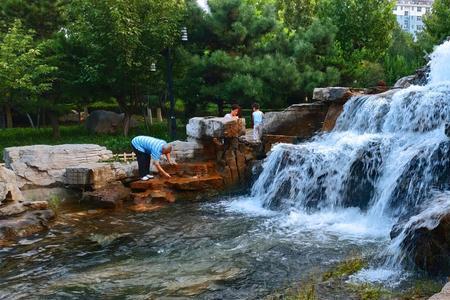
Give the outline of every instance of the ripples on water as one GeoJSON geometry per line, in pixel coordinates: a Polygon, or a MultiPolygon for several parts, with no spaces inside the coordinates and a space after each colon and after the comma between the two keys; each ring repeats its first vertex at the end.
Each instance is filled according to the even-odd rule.
{"type": "Polygon", "coordinates": [[[206,204],[178,204],[159,212],[147,214],[133,214],[117,212],[111,215],[96,215],[78,218],[60,222],[47,233],[23,240],[18,244],[0,251],[0,293],[5,299],[56,298],[128,298],[160,296],[186,296],[209,299],[230,299],[259,298],[285,286],[305,278],[314,272],[319,272],[354,254],[370,257],[382,245],[387,243],[386,232],[378,232],[367,227],[363,215],[358,210],[352,209],[340,213],[328,212],[313,215],[297,212],[293,212],[287,216],[258,207],[256,202],[249,198],[239,199],[229,199],[206,204]]]}

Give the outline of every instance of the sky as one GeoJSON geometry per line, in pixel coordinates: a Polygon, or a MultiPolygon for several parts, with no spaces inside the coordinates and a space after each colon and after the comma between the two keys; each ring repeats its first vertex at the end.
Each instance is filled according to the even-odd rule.
{"type": "Polygon", "coordinates": [[[206,11],[210,10],[209,9],[207,4],[207,0],[197,0],[198,5],[206,11]]]}

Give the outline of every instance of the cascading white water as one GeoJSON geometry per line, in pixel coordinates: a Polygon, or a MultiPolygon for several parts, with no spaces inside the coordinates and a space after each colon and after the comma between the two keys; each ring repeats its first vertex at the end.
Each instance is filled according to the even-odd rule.
{"type": "MultiPolygon", "coordinates": [[[[400,220],[427,217],[430,206],[443,207],[450,207],[450,200],[433,200],[432,194],[435,189],[447,189],[450,170],[450,142],[444,131],[445,124],[450,121],[450,41],[436,48],[431,57],[429,83],[425,86],[414,86],[400,91],[390,91],[380,95],[354,97],[348,101],[332,132],[319,135],[307,142],[296,145],[279,144],[273,148],[271,153],[263,164],[262,171],[251,190],[251,199],[257,199],[265,208],[289,214],[293,211],[315,215],[332,211],[338,214],[346,207],[357,207],[362,211],[370,227],[376,228],[383,227],[388,223],[389,228],[400,220]],[[427,211],[423,212],[423,207],[427,207],[427,211]]],[[[399,246],[404,235],[403,229],[386,252],[392,259],[388,263],[399,264],[403,258],[399,246]]],[[[432,226],[433,221],[422,221],[432,226]]],[[[405,226],[413,226],[407,220],[405,226]]]]}

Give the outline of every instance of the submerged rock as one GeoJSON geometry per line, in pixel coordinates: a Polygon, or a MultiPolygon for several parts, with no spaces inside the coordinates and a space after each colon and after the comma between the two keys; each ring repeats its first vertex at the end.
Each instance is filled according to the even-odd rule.
{"type": "Polygon", "coordinates": [[[55,215],[52,210],[37,210],[33,211],[28,211],[16,217],[4,219],[0,219],[0,241],[5,240],[10,240],[15,238],[28,236],[37,232],[47,229],[50,221],[54,219],[55,215]]]}

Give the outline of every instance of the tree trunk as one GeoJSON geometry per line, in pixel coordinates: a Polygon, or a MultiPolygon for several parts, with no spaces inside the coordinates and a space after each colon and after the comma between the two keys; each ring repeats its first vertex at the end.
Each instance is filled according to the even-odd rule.
{"type": "Polygon", "coordinates": [[[61,137],[59,123],[57,114],[54,112],[49,112],[49,114],[52,130],[52,135],[54,139],[58,139],[61,137]]]}
{"type": "Polygon", "coordinates": [[[130,114],[127,112],[125,112],[124,119],[124,128],[123,126],[124,131],[123,132],[125,137],[128,137],[129,133],[131,118],[131,114],[130,114]]]}
{"type": "Polygon", "coordinates": [[[6,127],[8,128],[12,128],[13,126],[13,122],[11,106],[9,104],[5,104],[5,108],[4,106],[6,117],[6,127]]]}
{"type": "Polygon", "coordinates": [[[221,99],[217,99],[218,111],[218,115],[219,117],[223,117],[224,115],[224,101],[221,99]]]}
{"type": "Polygon", "coordinates": [[[37,120],[36,124],[37,122],[36,127],[39,128],[40,128],[40,122],[41,114],[41,110],[39,107],[37,114],[37,120]]]}
{"type": "Polygon", "coordinates": [[[163,121],[162,114],[162,109],[159,107],[158,106],[156,114],[157,122],[161,122],[163,121]]]}
{"type": "Polygon", "coordinates": [[[33,121],[32,118],[29,113],[26,113],[26,115],[29,121],[32,128],[35,129],[35,126],[33,121]]]}
{"type": "Polygon", "coordinates": [[[6,127],[6,122],[3,106],[0,106],[0,128],[3,129],[6,127]]]}
{"type": "Polygon", "coordinates": [[[153,121],[152,110],[149,106],[147,109],[147,115],[149,122],[150,125],[153,125],[153,121]]]}

